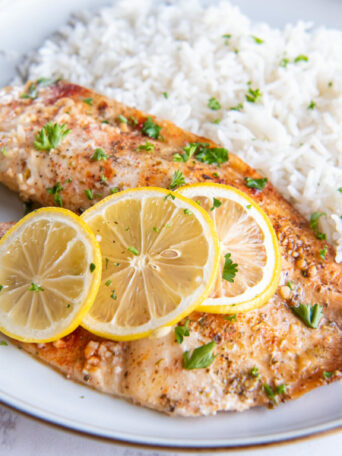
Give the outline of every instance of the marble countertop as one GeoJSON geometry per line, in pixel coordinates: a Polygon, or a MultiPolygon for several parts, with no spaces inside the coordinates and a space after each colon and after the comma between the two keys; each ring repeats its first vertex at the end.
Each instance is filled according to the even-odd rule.
{"type": "MultiPolygon", "coordinates": [[[[85,436],[77,435],[73,433],[41,423],[12,411],[0,405],[0,456],[59,456],[63,455],[74,456],[85,456],[97,454],[104,456],[160,456],[167,453],[161,451],[141,450],[98,440],[85,436]]],[[[250,450],[232,451],[218,454],[258,456],[288,456],[289,452],[293,456],[321,456],[325,454],[333,455],[342,454],[342,432],[337,432],[329,435],[300,442],[250,450]]],[[[173,456],[185,454],[180,452],[168,453],[173,456]]],[[[209,455],[210,452],[200,454],[209,455]]]]}

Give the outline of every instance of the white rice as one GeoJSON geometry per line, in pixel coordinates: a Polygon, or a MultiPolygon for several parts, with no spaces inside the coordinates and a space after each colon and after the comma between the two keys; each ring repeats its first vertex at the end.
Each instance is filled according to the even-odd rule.
{"type": "Polygon", "coordinates": [[[101,9],[97,15],[83,13],[42,46],[28,62],[28,76],[32,78],[58,76],[92,88],[125,103],[171,120],[183,128],[211,138],[241,157],[269,178],[281,192],[309,219],[314,210],[327,213],[320,220],[320,230],[326,233],[337,249],[337,260],[342,262],[342,193],[337,190],[342,184],[342,32],[322,28],[312,29],[312,24],[300,22],[279,30],[264,24],[254,24],[235,7],[225,1],[206,8],[200,0],[180,0],[168,4],[144,0],[124,0],[111,7],[101,9]],[[258,103],[246,102],[249,80],[253,89],[259,88],[263,96],[258,103]],[[208,108],[208,99],[215,96],[223,106],[216,112],[208,108]],[[298,55],[307,55],[308,61],[293,62],[298,55]],[[244,109],[240,112],[229,109],[243,102],[244,109]],[[283,58],[290,60],[286,67],[279,65],[283,58]],[[265,41],[261,44],[256,43],[252,34],[265,41]],[[227,44],[223,34],[232,34],[227,44]],[[312,101],[316,104],[313,109],[307,109],[312,101]],[[218,125],[211,122],[218,118],[222,120],[218,125]],[[170,94],[166,100],[163,92],[170,94]]]}

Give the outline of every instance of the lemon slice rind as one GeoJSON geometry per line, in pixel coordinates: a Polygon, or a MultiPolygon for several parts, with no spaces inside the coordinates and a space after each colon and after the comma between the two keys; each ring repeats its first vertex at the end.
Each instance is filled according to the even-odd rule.
{"type": "MultiPolygon", "coordinates": [[[[198,284],[195,292],[184,298],[179,306],[173,311],[159,318],[154,318],[139,326],[133,326],[121,327],[112,322],[101,322],[92,316],[94,309],[86,315],[82,323],[83,327],[94,334],[114,340],[134,340],[146,337],[162,328],[175,324],[195,309],[206,299],[210,292],[215,281],[219,265],[218,261],[219,247],[217,234],[213,223],[206,212],[199,205],[177,193],[162,188],[150,187],[140,187],[142,188],[131,189],[115,194],[106,198],[84,212],[82,216],[96,234],[96,227],[92,225],[92,220],[99,216],[104,218],[107,209],[113,205],[130,199],[143,201],[152,198],[166,198],[175,205],[175,208],[190,211],[196,218],[199,222],[203,230],[203,234],[208,244],[209,255],[206,263],[203,268],[204,274],[202,282],[198,284]]],[[[102,251],[103,258],[106,258],[107,253],[102,251]]],[[[189,217],[189,215],[184,215],[184,217],[189,217]]],[[[178,230],[182,230],[181,225],[178,230]]]]}
{"type": "MultiPolygon", "coordinates": [[[[0,241],[0,268],[1,266],[2,256],[25,232],[32,224],[49,221],[53,224],[57,223],[71,228],[77,233],[74,241],[81,241],[85,247],[86,261],[84,276],[74,278],[83,282],[82,290],[76,298],[68,297],[70,311],[66,317],[56,321],[52,321],[49,327],[42,329],[31,328],[18,324],[5,312],[0,309],[0,331],[10,337],[23,342],[45,343],[57,340],[69,334],[77,328],[85,315],[90,309],[96,297],[100,283],[102,265],[100,247],[93,233],[82,219],[70,211],[62,208],[51,208],[39,209],[25,216],[4,235],[0,241]],[[89,265],[94,264],[95,269],[91,271],[89,265]]],[[[32,301],[35,297],[36,291],[27,291],[32,282],[48,283],[53,286],[54,294],[63,296],[63,290],[58,289],[53,281],[59,282],[60,278],[55,279],[52,277],[44,279],[44,271],[41,278],[31,277],[29,272],[20,271],[19,264],[17,274],[26,275],[25,284],[21,287],[29,297],[32,292],[32,301]]],[[[2,283],[3,288],[0,293],[7,293],[6,284],[2,283]]],[[[49,309],[50,318],[53,313],[53,309],[49,309]]],[[[31,265],[34,259],[27,258],[31,265]]],[[[48,241],[53,242],[51,234],[48,241]]],[[[43,256],[43,252],[35,252],[39,255],[39,253],[43,256]]],[[[7,266],[2,269],[7,271],[7,266]]],[[[71,280],[68,276],[65,280],[71,280]]]]}
{"type": "MultiPolygon", "coordinates": [[[[267,258],[267,264],[264,269],[263,277],[261,281],[238,296],[230,296],[213,298],[209,297],[199,306],[197,310],[210,313],[234,314],[244,312],[258,308],[265,304],[275,293],[279,283],[281,268],[281,259],[278,241],[273,227],[268,217],[256,202],[243,192],[231,186],[219,184],[199,183],[182,187],[176,191],[189,198],[196,198],[196,196],[204,196],[210,198],[226,198],[240,205],[245,208],[247,212],[256,222],[260,228],[264,236],[264,242],[267,258]]],[[[228,252],[222,251],[222,244],[221,247],[221,256],[228,252]]]]}

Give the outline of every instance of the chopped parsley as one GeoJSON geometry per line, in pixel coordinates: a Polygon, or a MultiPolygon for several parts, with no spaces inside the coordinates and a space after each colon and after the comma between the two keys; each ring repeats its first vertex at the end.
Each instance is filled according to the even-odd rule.
{"type": "Polygon", "coordinates": [[[181,326],[181,325],[176,326],[175,329],[175,333],[176,339],[178,344],[181,344],[183,341],[184,337],[188,337],[190,335],[189,328],[189,324],[190,320],[188,318],[185,322],[185,325],[181,326]]]}
{"type": "Polygon", "coordinates": [[[272,388],[270,385],[266,384],[263,385],[264,391],[265,393],[270,400],[276,404],[277,404],[277,396],[285,393],[287,388],[286,384],[283,384],[279,385],[273,389],[272,388]]]}
{"type": "MultiPolygon", "coordinates": [[[[342,193],[342,187],[339,187],[338,190],[338,192],[342,193]]],[[[3,154],[6,155],[6,154],[7,153],[3,154]]]]}
{"type": "Polygon", "coordinates": [[[246,207],[247,209],[251,209],[252,205],[251,207],[251,204],[250,204],[246,205],[246,207]]]}
{"type": "Polygon", "coordinates": [[[115,289],[113,289],[111,294],[111,298],[114,300],[117,300],[117,295],[115,293],[115,289]]]}
{"type": "Polygon", "coordinates": [[[89,200],[93,200],[93,190],[91,189],[85,189],[84,192],[87,197],[89,200]]]}
{"type": "Polygon", "coordinates": [[[117,267],[121,265],[120,264],[119,262],[114,262],[113,265],[117,267]]]}
{"type": "Polygon", "coordinates": [[[319,231],[318,224],[320,217],[325,216],[326,216],[326,213],[324,212],[314,212],[311,216],[309,225],[313,230],[317,238],[321,240],[326,240],[327,238],[326,234],[319,231]]]}
{"type": "Polygon", "coordinates": [[[118,193],[119,192],[119,188],[117,187],[113,187],[110,189],[110,193],[113,194],[118,193]]]}
{"type": "Polygon", "coordinates": [[[289,287],[292,292],[294,290],[293,285],[294,287],[294,283],[292,281],[288,281],[286,285],[287,285],[288,289],[289,287]]]}
{"type": "Polygon", "coordinates": [[[169,94],[167,92],[163,92],[162,94],[166,100],[167,99],[169,98],[169,94]]]}
{"type": "Polygon", "coordinates": [[[187,208],[184,209],[184,214],[187,215],[191,215],[194,213],[187,208]]]}
{"type": "Polygon", "coordinates": [[[323,306],[316,304],[312,306],[309,304],[307,305],[300,303],[299,306],[292,306],[291,309],[294,314],[302,320],[305,325],[313,329],[316,329],[323,315],[323,306]]]}
{"type": "Polygon", "coordinates": [[[216,118],[218,119],[213,120],[212,123],[213,124],[219,124],[220,123],[222,119],[216,118]]]}
{"type": "Polygon", "coordinates": [[[151,143],[146,141],[145,144],[139,145],[138,148],[139,151],[143,150],[148,151],[154,151],[155,145],[151,143]]]}
{"type": "Polygon", "coordinates": [[[219,165],[228,161],[229,157],[228,150],[224,148],[220,148],[210,147],[208,143],[200,143],[196,142],[194,143],[190,143],[183,148],[184,152],[183,154],[176,153],[173,158],[174,161],[179,162],[187,162],[193,155],[199,161],[204,163],[213,164],[219,165]]]}
{"type": "Polygon", "coordinates": [[[32,282],[31,285],[28,290],[31,291],[37,292],[41,291],[44,291],[44,289],[40,286],[32,282]]]}
{"type": "Polygon", "coordinates": [[[219,178],[219,176],[217,172],[213,172],[213,177],[218,178],[219,178]]]}
{"type": "Polygon", "coordinates": [[[260,101],[262,94],[258,88],[256,89],[255,90],[250,87],[249,86],[248,92],[245,96],[246,100],[251,103],[256,103],[259,101],[260,101]]]}
{"type": "Polygon", "coordinates": [[[327,249],[328,248],[326,244],[324,247],[324,248],[319,251],[319,253],[320,257],[324,260],[326,259],[327,249]]]}
{"type": "Polygon", "coordinates": [[[154,232],[159,233],[159,229],[158,228],[154,226],[153,228],[152,228],[154,232]]]}
{"type": "Polygon", "coordinates": [[[251,34],[251,38],[253,38],[256,43],[259,44],[263,44],[264,42],[264,40],[256,36],[252,35],[251,34]]]}
{"type": "Polygon", "coordinates": [[[181,171],[177,170],[176,170],[173,175],[172,180],[170,185],[170,189],[174,189],[177,187],[185,184],[185,179],[181,171]]]}
{"type": "Polygon", "coordinates": [[[286,68],[287,66],[290,62],[291,61],[287,58],[283,58],[280,62],[280,66],[286,68]]]}
{"type": "Polygon", "coordinates": [[[0,340],[0,345],[3,346],[8,346],[8,345],[7,341],[3,340],[1,342],[0,340]]]}
{"type": "Polygon", "coordinates": [[[222,108],[221,104],[220,103],[215,97],[211,97],[208,102],[208,107],[212,110],[218,110],[222,108]]]}
{"type": "Polygon", "coordinates": [[[107,280],[105,283],[105,286],[109,287],[112,283],[112,281],[111,280],[107,280]]]}
{"type": "Polygon", "coordinates": [[[106,178],[104,174],[101,174],[100,179],[102,183],[105,183],[107,180],[107,176],[106,178]]]}
{"type": "Polygon", "coordinates": [[[315,108],[316,104],[314,101],[311,101],[307,108],[308,109],[314,110],[313,109],[315,108]]]}
{"type": "Polygon", "coordinates": [[[225,45],[228,45],[229,43],[229,39],[230,39],[232,35],[230,34],[223,34],[222,37],[223,38],[225,39],[225,45]]]}
{"type": "Polygon", "coordinates": [[[91,106],[93,103],[93,98],[87,98],[83,99],[83,102],[91,106]]]}
{"type": "Polygon", "coordinates": [[[214,197],[213,200],[213,205],[210,209],[210,211],[212,211],[216,208],[219,208],[222,204],[222,202],[214,197]]]}
{"type": "Polygon", "coordinates": [[[225,260],[222,276],[223,279],[228,281],[232,284],[236,275],[238,271],[238,264],[233,263],[231,259],[231,253],[228,253],[224,256],[225,260]]]}
{"type": "Polygon", "coordinates": [[[50,195],[54,195],[54,202],[60,206],[61,207],[63,207],[63,201],[61,195],[60,197],[60,192],[64,190],[64,187],[61,186],[60,182],[58,182],[52,187],[47,189],[47,191],[50,195]]]}
{"type": "Polygon", "coordinates": [[[267,178],[261,178],[257,179],[246,177],[245,179],[245,183],[247,187],[259,190],[263,190],[267,184],[268,180],[267,178]]]}
{"type": "Polygon", "coordinates": [[[191,357],[189,357],[189,351],[183,352],[183,364],[184,368],[188,370],[193,369],[205,368],[210,366],[214,361],[217,355],[213,355],[213,351],[216,346],[215,340],[209,343],[199,347],[193,350],[191,357]]]}
{"type": "Polygon", "coordinates": [[[93,263],[90,263],[89,268],[90,272],[93,273],[95,271],[96,267],[97,266],[93,263]]]}
{"type": "Polygon", "coordinates": [[[147,136],[154,139],[159,139],[160,137],[160,132],[162,128],[162,127],[158,125],[153,121],[151,117],[148,117],[144,124],[142,128],[142,133],[147,136]]]}
{"type": "Polygon", "coordinates": [[[254,366],[250,371],[250,375],[253,377],[254,377],[258,379],[260,378],[260,375],[258,367],[254,366]]]}
{"type": "Polygon", "coordinates": [[[0,285],[0,291],[2,291],[4,287],[3,285],[0,285]]]}
{"type": "Polygon", "coordinates": [[[243,105],[242,103],[238,103],[237,105],[230,108],[230,110],[235,111],[241,111],[243,109],[243,105]]]}
{"type": "Polygon", "coordinates": [[[131,246],[129,248],[128,246],[128,251],[129,251],[136,256],[139,255],[139,252],[135,247],[131,246]]]}
{"type": "Polygon", "coordinates": [[[99,161],[108,159],[109,156],[106,154],[102,148],[96,148],[93,155],[92,154],[91,161],[99,161]]]}
{"type": "Polygon", "coordinates": [[[25,99],[32,99],[32,100],[37,98],[39,91],[39,87],[45,87],[55,83],[59,81],[59,79],[55,79],[41,78],[35,82],[30,84],[27,90],[27,92],[20,95],[20,98],[25,99]]]}
{"type": "Polygon", "coordinates": [[[125,116],[121,115],[120,116],[119,114],[118,119],[120,122],[121,123],[127,124],[128,122],[127,118],[125,116]]]}
{"type": "Polygon", "coordinates": [[[173,161],[178,162],[187,162],[193,155],[197,150],[197,144],[199,143],[190,143],[183,148],[184,153],[183,154],[179,154],[179,153],[174,154],[173,161]]]}
{"type": "Polygon", "coordinates": [[[225,315],[224,318],[223,316],[224,320],[229,321],[237,321],[237,315],[235,314],[231,314],[233,315],[225,315]]]}
{"type": "Polygon", "coordinates": [[[303,61],[308,62],[309,59],[308,58],[306,55],[301,54],[299,55],[294,59],[294,63],[297,63],[303,61]]]}
{"type": "Polygon", "coordinates": [[[164,200],[166,200],[170,198],[173,200],[175,199],[175,196],[170,193],[164,197],[164,200]]]}
{"type": "Polygon", "coordinates": [[[7,155],[7,151],[5,147],[2,147],[1,152],[5,157],[7,155]]]}
{"type": "Polygon", "coordinates": [[[334,371],[330,372],[328,371],[324,371],[323,374],[324,378],[327,379],[331,378],[334,374],[334,371]]]}
{"type": "Polygon", "coordinates": [[[34,147],[38,150],[46,151],[50,151],[51,149],[55,149],[61,142],[69,133],[71,129],[66,129],[66,125],[62,124],[60,125],[56,123],[52,125],[52,122],[48,122],[36,135],[34,143],[34,147]]]}
{"type": "Polygon", "coordinates": [[[133,117],[134,116],[129,116],[128,121],[128,123],[134,126],[136,126],[138,124],[138,120],[133,117]]]}

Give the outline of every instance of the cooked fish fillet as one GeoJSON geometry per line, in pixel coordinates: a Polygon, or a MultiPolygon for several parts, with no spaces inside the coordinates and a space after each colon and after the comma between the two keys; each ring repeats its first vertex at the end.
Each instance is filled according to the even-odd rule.
{"type": "MultiPolygon", "coordinates": [[[[277,385],[286,385],[276,397],[279,402],[294,399],[316,387],[341,378],[342,362],[342,266],[334,262],[334,250],[328,246],[325,261],[319,256],[326,243],[317,239],[305,220],[269,183],[262,192],[245,187],[244,177],[261,177],[235,155],[230,155],[229,162],[218,167],[191,160],[185,163],[173,163],[173,155],[190,142],[204,140],[180,129],[169,122],[155,120],[161,127],[162,141],[143,136],[141,128],[148,115],[76,85],[61,81],[46,87],[39,87],[37,98],[19,98],[30,90],[30,82],[24,87],[10,87],[0,92],[0,149],[5,148],[5,154],[0,154],[0,181],[19,193],[22,198],[44,205],[55,205],[54,198],[47,190],[59,182],[63,189],[59,192],[65,207],[80,212],[110,192],[113,187],[124,188],[148,185],[168,187],[175,169],[182,170],[187,182],[209,181],[233,185],[250,195],[269,215],[278,236],[282,254],[282,270],[280,286],[275,296],[261,309],[238,315],[236,321],[226,321],[223,316],[195,312],[190,315],[190,334],[181,345],[176,343],[174,331],[158,339],[144,339],[132,342],[115,342],[99,338],[80,328],[70,335],[54,343],[42,344],[23,344],[23,348],[73,379],[110,394],[124,397],[142,405],[171,414],[192,415],[211,414],[223,410],[244,410],[257,405],[275,405],[275,400],[263,389],[266,383],[275,393],[277,385]],[[37,151],[33,144],[37,132],[49,121],[66,125],[71,131],[56,149],[49,152],[37,151]],[[215,351],[218,355],[213,364],[207,369],[185,370],[182,364],[183,351],[195,348],[213,340],[218,343],[215,351]],[[291,311],[291,307],[300,303],[321,303],[324,311],[318,329],[310,329],[291,311]],[[107,161],[91,161],[95,148],[102,148],[109,157],[107,161]],[[147,141],[155,146],[154,152],[137,149],[147,141]],[[85,193],[87,189],[93,189],[94,199],[90,201],[85,193]],[[293,282],[294,290],[289,294],[285,283],[293,282]],[[119,115],[137,120],[125,123],[119,115]],[[258,367],[259,375],[251,375],[252,367],[258,367]]],[[[5,225],[0,228],[0,235],[9,227],[5,225]]]]}

